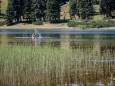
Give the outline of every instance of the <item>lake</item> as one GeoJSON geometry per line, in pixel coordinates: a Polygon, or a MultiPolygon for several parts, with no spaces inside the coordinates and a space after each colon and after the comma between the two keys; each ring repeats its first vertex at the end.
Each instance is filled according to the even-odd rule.
{"type": "MultiPolygon", "coordinates": [[[[1,29],[0,32],[0,46],[3,51],[1,50],[0,52],[1,58],[4,63],[1,63],[1,75],[0,84],[1,82],[3,86],[6,84],[6,86],[12,85],[13,86],[115,86],[115,30],[57,30],[39,30],[33,29],[35,30],[17,30],[9,29],[11,30],[5,29],[1,29]],[[37,60],[29,60],[31,65],[27,66],[30,70],[26,68],[22,71],[27,71],[27,76],[26,74],[21,71],[23,70],[18,69],[23,74],[25,81],[26,82],[21,82],[19,81],[24,79],[17,76],[23,76],[19,74],[21,73],[19,72],[10,72],[11,76],[4,73],[3,74],[3,70],[15,71],[15,69],[10,70],[9,68],[14,67],[12,66],[8,66],[8,64],[7,63],[6,70],[4,65],[8,62],[6,62],[4,58],[13,58],[11,57],[5,56],[5,50],[3,46],[6,46],[4,45],[10,46],[13,48],[7,47],[9,48],[13,51],[15,51],[16,46],[18,46],[16,50],[20,53],[26,48],[28,53],[29,51],[33,53],[25,55],[26,56],[29,57],[27,56],[34,57],[31,55],[39,56],[39,55],[44,57],[43,62],[39,59],[43,57],[37,57],[38,61],[43,68],[37,68],[40,70],[36,70],[36,66],[33,67],[33,65],[37,64],[37,60]],[[43,48],[43,52],[48,52],[49,50],[49,53],[45,54],[41,52],[42,53],[37,53],[43,48]],[[35,67],[36,72],[29,72],[31,69],[31,67],[33,71],[35,67]],[[44,46],[47,46],[52,48],[50,49],[44,48],[44,46]],[[53,57],[54,54],[57,54],[54,58],[50,58],[50,56],[53,57]],[[32,37],[33,32],[35,35],[35,37],[32,37]],[[10,82],[9,76],[13,80],[11,81],[10,82]],[[16,84],[20,84],[16,82],[19,82],[22,84],[18,85],[16,84]],[[30,48],[28,49],[28,47],[33,47],[30,49],[30,48]],[[26,78],[30,76],[32,77],[30,78],[26,78]],[[36,79],[33,82],[32,79],[36,79]],[[20,48],[23,46],[25,48],[20,48]],[[43,47],[42,48],[39,49],[39,47],[43,47]],[[5,77],[5,76],[9,78],[3,78],[5,77]],[[51,50],[54,49],[54,52],[51,50]],[[7,79],[6,83],[4,80],[6,80],[7,79]],[[31,51],[32,48],[33,51],[31,51]],[[3,55],[4,59],[2,56],[3,55]]],[[[19,66],[21,69],[21,59],[19,59],[20,63],[16,66],[16,68],[19,66]]],[[[18,59],[20,58],[25,57],[23,56],[19,56],[18,59]]],[[[11,56],[15,56],[17,55],[11,54],[11,56]]],[[[15,59],[14,57],[11,61],[11,62],[15,59]]],[[[7,53],[9,54],[9,53],[6,49],[7,53]]],[[[31,59],[33,58],[28,58],[31,59]]],[[[14,60],[17,61],[19,60],[14,60]]],[[[9,63],[10,64],[10,60],[9,63]]]]}

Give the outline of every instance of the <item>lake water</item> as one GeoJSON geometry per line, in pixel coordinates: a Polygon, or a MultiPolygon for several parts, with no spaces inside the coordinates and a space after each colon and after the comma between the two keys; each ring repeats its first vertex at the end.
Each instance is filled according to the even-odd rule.
{"type": "MultiPolygon", "coordinates": [[[[70,74],[66,74],[69,76],[64,76],[57,79],[60,82],[52,85],[50,84],[46,86],[115,86],[115,52],[114,54],[115,48],[115,30],[0,30],[0,44],[13,45],[21,45],[28,46],[26,45],[32,46],[42,46],[47,45],[53,47],[58,47],[64,49],[71,49],[73,50],[78,48],[87,49],[91,49],[94,51],[96,51],[99,56],[103,57],[105,58],[101,59],[93,59],[91,60],[93,64],[90,64],[95,66],[93,70],[92,68],[91,71],[85,71],[87,70],[80,71],[80,70],[76,72],[72,72],[72,69],[70,74]],[[104,57],[104,55],[103,53],[105,52],[107,53],[108,51],[111,57],[107,58],[104,57]],[[33,32],[36,36],[33,38],[32,39],[32,34],[33,32]],[[61,80],[62,79],[64,80],[61,80]]],[[[47,76],[46,78],[48,78],[47,76]]],[[[44,84],[43,86],[45,86],[44,84]]]]}
{"type": "Polygon", "coordinates": [[[24,44],[29,45],[27,44],[32,44],[32,40],[33,42],[33,44],[38,45],[49,45],[59,47],[74,48],[78,46],[85,47],[93,47],[93,46],[102,48],[106,47],[110,48],[114,48],[115,46],[115,31],[113,30],[98,30],[100,31],[96,30],[0,30],[0,43],[11,44],[24,44]],[[32,33],[35,33],[36,35],[36,36],[33,40],[31,36],[32,33]]]}

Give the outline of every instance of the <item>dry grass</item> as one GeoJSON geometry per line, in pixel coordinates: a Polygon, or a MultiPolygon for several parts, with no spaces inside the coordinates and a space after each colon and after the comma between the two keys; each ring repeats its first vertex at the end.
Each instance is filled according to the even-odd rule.
{"type": "Polygon", "coordinates": [[[66,4],[62,6],[61,7],[61,17],[59,18],[64,19],[70,19],[69,10],[69,6],[70,5],[66,4]]]}
{"type": "Polygon", "coordinates": [[[1,13],[5,14],[6,12],[7,7],[8,3],[8,0],[1,0],[1,13]]]}
{"type": "Polygon", "coordinates": [[[41,29],[62,29],[66,28],[64,29],[68,28],[66,23],[55,24],[51,24],[48,23],[43,25],[38,25],[28,24],[24,24],[26,25],[21,24],[10,26],[1,26],[0,29],[32,29],[36,28],[41,29]]]}

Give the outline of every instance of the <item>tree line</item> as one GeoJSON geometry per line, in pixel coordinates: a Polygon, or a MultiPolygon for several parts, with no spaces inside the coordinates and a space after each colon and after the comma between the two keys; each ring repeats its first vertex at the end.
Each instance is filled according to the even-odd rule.
{"type": "Polygon", "coordinates": [[[75,19],[75,15],[77,15],[80,20],[83,19],[88,19],[93,15],[95,10],[94,9],[94,5],[97,4],[101,7],[100,8],[99,11],[100,9],[100,14],[106,15],[108,17],[113,17],[113,16],[115,13],[115,0],[70,0],[70,6],[69,4],[70,8],[70,15],[71,19],[75,19]]]}
{"type": "Polygon", "coordinates": [[[78,16],[80,20],[81,19],[89,19],[92,15],[94,11],[94,7],[93,9],[94,4],[98,2],[98,3],[100,6],[100,13],[101,13],[107,16],[108,17],[112,17],[112,15],[115,11],[115,0],[9,0],[8,5],[6,16],[5,19],[6,17],[6,21],[9,25],[10,24],[13,22],[19,22],[23,20],[24,18],[27,22],[30,21],[45,21],[50,22],[60,20],[60,6],[64,4],[68,1],[69,1],[69,5],[70,9],[69,12],[71,19],[75,19],[75,16],[78,16]]]}
{"type": "Polygon", "coordinates": [[[26,19],[28,21],[33,20],[33,21],[37,20],[42,21],[49,21],[47,22],[55,21],[60,19],[60,5],[63,5],[67,1],[69,0],[9,0],[8,5],[6,16],[6,20],[8,24],[9,24],[13,22],[19,22],[23,20],[21,19],[26,19]]]}

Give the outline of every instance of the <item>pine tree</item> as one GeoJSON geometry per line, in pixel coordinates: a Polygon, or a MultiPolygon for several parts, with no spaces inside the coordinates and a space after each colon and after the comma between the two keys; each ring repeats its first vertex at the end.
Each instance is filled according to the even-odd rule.
{"type": "Polygon", "coordinates": [[[85,19],[89,19],[89,18],[91,15],[93,11],[93,0],[77,0],[77,14],[80,19],[80,20],[85,19]]]}
{"type": "Polygon", "coordinates": [[[91,0],[70,0],[69,5],[70,3],[69,7],[70,5],[70,11],[69,11],[71,19],[74,18],[75,20],[75,15],[77,15],[78,16],[80,20],[85,19],[89,19],[93,11],[93,2],[95,1],[91,0]]]}
{"type": "Polygon", "coordinates": [[[75,17],[77,10],[77,6],[76,8],[77,3],[76,0],[70,0],[69,3],[69,7],[70,7],[69,11],[70,17],[71,19],[75,19],[75,17]]]}
{"type": "Polygon", "coordinates": [[[24,2],[23,0],[15,0],[14,4],[15,2],[14,9],[15,7],[15,12],[16,22],[22,21],[21,20],[21,16],[23,16],[23,8],[24,10],[23,6],[24,2]]]}
{"type": "Polygon", "coordinates": [[[60,20],[60,4],[58,0],[47,0],[47,5],[46,6],[47,10],[46,11],[47,21],[49,22],[53,22],[59,20],[60,20]]]}
{"type": "Polygon", "coordinates": [[[115,11],[115,1],[113,0],[101,0],[100,8],[100,12],[108,17],[112,17],[112,12],[115,11]]]}
{"type": "Polygon", "coordinates": [[[15,12],[14,5],[14,1],[16,0],[11,0],[8,2],[8,6],[5,19],[6,19],[6,23],[7,25],[11,25],[12,24],[14,19],[15,19],[15,17],[14,10],[15,12]]]}
{"type": "Polygon", "coordinates": [[[46,6],[45,0],[33,0],[32,4],[32,8],[33,12],[32,11],[33,18],[34,18],[40,21],[43,20],[45,20],[44,16],[45,18],[45,14],[46,6]]]}
{"type": "Polygon", "coordinates": [[[11,21],[12,23],[14,19],[16,23],[17,22],[21,21],[21,16],[23,16],[23,0],[9,0],[8,8],[7,11],[6,18],[7,22],[11,21]]]}
{"type": "Polygon", "coordinates": [[[24,12],[23,10],[24,17],[28,20],[26,21],[30,21],[31,17],[31,13],[32,9],[31,8],[32,4],[32,0],[24,0],[24,12]]]}
{"type": "Polygon", "coordinates": [[[60,4],[61,5],[66,4],[66,2],[70,1],[68,0],[58,0],[60,4]]]}

